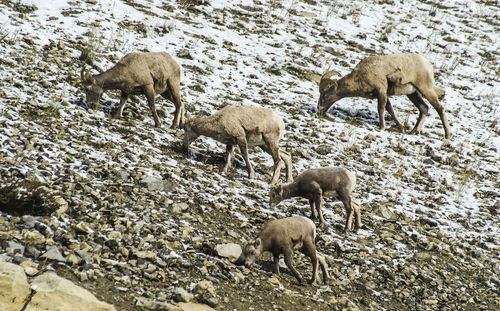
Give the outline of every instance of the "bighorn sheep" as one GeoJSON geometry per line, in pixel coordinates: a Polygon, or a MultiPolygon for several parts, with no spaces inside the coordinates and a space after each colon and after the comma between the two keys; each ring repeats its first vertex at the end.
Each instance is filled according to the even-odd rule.
{"type": "Polygon", "coordinates": [[[299,282],[302,282],[302,278],[294,266],[292,257],[294,249],[298,249],[304,254],[310,258],[313,266],[313,271],[310,283],[315,283],[317,279],[318,263],[320,264],[322,272],[324,284],[327,284],[329,276],[328,273],[328,267],[323,256],[316,251],[315,241],[316,233],[316,226],[310,219],[300,216],[291,217],[269,221],[265,225],[257,238],[247,243],[243,247],[242,254],[236,263],[251,266],[263,252],[268,251],[272,253],[274,257],[274,272],[279,275],[279,258],[283,253],[285,262],[288,267],[299,282]]]}
{"type": "Polygon", "coordinates": [[[293,182],[284,184],[278,184],[271,187],[270,194],[270,206],[277,204],[285,199],[293,197],[301,197],[309,199],[311,210],[311,218],[315,219],[319,216],[320,225],[324,225],[325,222],[322,214],[323,196],[327,196],[334,193],[327,193],[334,191],[342,202],[346,211],[346,222],[344,232],[346,234],[351,230],[353,214],[355,215],[355,230],[357,232],[361,225],[360,212],[359,206],[351,200],[351,193],[355,187],[356,181],[355,175],[345,168],[335,167],[329,167],[327,168],[319,168],[309,169],[303,172],[295,178],[293,182]]]}
{"type": "Polygon", "coordinates": [[[271,184],[275,184],[279,179],[281,168],[281,159],[285,162],[287,182],[292,180],[292,164],[290,154],[279,150],[279,141],[284,134],[285,125],[281,117],[270,109],[252,106],[227,106],[212,115],[195,118],[187,120],[184,127],[184,146],[187,150],[189,146],[197,137],[203,135],[212,138],[222,143],[226,144],[226,165],[220,170],[225,173],[231,165],[231,157],[234,152],[235,145],[238,145],[245,161],[247,167],[249,179],[254,177],[254,171],[248,157],[248,146],[261,146],[263,150],[270,154],[274,161],[274,171],[271,184]]]}
{"type": "Polygon", "coordinates": [[[427,116],[429,108],[421,96],[425,97],[438,113],[441,119],[445,133],[445,138],[449,139],[451,135],[444,108],[439,102],[438,98],[444,96],[444,90],[433,86],[433,69],[431,64],[422,56],[415,54],[393,54],[382,56],[369,56],[360,61],[350,73],[338,80],[330,79],[333,74],[341,75],[335,71],[330,71],[322,76],[319,86],[320,95],[318,105],[319,115],[325,113],[333,103],[345,97],[351,97],[378,98],[379,125],[381,130],[385,129],[384,108],[391,115],[400,131],[404,133],[404,127],[396,116],[388,97],[392,95],[406,95],[419,110],[419,116],[416,124],[410,134],[416,134],[420,133],[424,120],[427,116]]]}
{"type": "Polygon", "coordinates": [[[130,94],[142,94],[146,95],[148,103],[153,115],[156,128],[160,127],[161,123],[156,111],[154,102],[156,94],[161,94],[164,98],[173,102],[176,108],[172,128],[183,126],[184,120],[185,108],[180,96],[179,88],[181,76],[181,66],[174,60],[172,56],[165,52],[154,52],[150,53],[130,53],[123,57],[115,66],[103,73],[96,75],[91,75],[89,71],[82,67],[81,76],[85,90],[87,102],[90,107],[97,108],[101,96],[104,91],[114,89],[121,90],[120,106],[114,117],[118,118],[122,117],[123,109],[130,94]]]}

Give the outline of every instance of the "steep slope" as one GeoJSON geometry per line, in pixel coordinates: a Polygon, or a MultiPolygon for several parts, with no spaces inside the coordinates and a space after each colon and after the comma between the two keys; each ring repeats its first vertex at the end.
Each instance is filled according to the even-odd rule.
{"type": "MultiPolygon", "coordinates": [[[[0,1],[0,203],[13,209],[30,204],[43,215],[22,216],[0,211],[0,259],[28,264],[42,270],[51,268],[80,282],[100,298],[124,310],[133,310],[140,296],[160,303],[178,299],[179,288],[195,293],[194,299],[220,309],[253,310],[332,310],[354,305],[361,309],[386,310],[402,309],[491,310],[499,307],[499,156],[500,140],[498,37],[500,7],[493,1],[455,1],[445,5],[429,1],[267,1],[182,0],[176,1],[74,1],[49,4],[45,1],[0,1]],[[357,173],[356,199],[363,207],[361,232],[342,236],[343,210],[340,201],[328,200],[324,211],[328,226],[319,231],[318,249],[326,254],[333,279],[329,286],[315,287],[297,284],[291,273],[272,278],[271,258],[264,256],[252,270],[236,266],[216,254],[215,245],[254,236],[268,218],[310,213],[306,200],[289,200],[271,209],[267,203],[272,159],[260,150],[249,151],[258,177],[248,181],[243,162],[239,158],[230,174],[223,176],[217,172],[223,161],[223,146],[205,138],[192,145],[193,156],[181,151],[182,130],[169,130],[174,105],[162,100],[158,105],[165,127],[156,130],[143,96],[138,96],[126,107],[123,120],[110,119],[111,111],[117,108],[119,93],[107,92],[96,112],[87,108],[80,85],[80,71],[83,66],[106,69],[128,52],[163,50],[173,54],[183,66],[182,96],[191,115],[210,113],[228,104],[260,105],[274,109],[284,117],[288,131],[282,146],[292,154],[296,173],[313,166],[344,166],[357,173]],[[443,140],[441,124],[435,111],[431,111],[419,136],[379,130],[375,102],[358,98],[338,101],[324,120],[315,118],[319,76],[330,68],[345,74],[365,55],[394,52],[413,52],[425,55],[435,67],[437,85],[446,89],[445,104],[453,135],[450,141],[443,140]],[[47,216],[44,209],[68,205],[66,213],[47,216]],[[62,257],[49,257],[55,248],[62,257]],[[199,285],[207,280],[213,288],[199,285]]],[[[417,119],[417,111],[404,96],[391,99],[397,113],[409,130],[417,119]]],[[[301,256],[297,264],[300,273],[310,272],[308,260],[301,256]]]]}

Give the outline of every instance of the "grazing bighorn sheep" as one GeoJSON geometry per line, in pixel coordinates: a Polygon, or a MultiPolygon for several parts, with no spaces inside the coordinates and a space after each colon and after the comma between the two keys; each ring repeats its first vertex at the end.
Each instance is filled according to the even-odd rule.
{"type": "Polygon", "coordinates": [[[248,146],[261,146],[261,148],[272,156],[274,163],[274,171],[271,184],[275,184],[279,179],[281,168],[281,159],[285,162],[287,182],[292,180],[292,164],[290,155],[284,152],[279,149],[279,141],[284,134],[285,126],[281,117],[272,110],[265,108],[253,106],[227,106],[210,116],[199,117],[187,120],[184,127],[184,146],[187,150],[190,144],[198,137],[202,135],[212,138],[222,143],[226,144],[226,165],[220,170],[225,173],[231,165],[231,157],[234,152],[235,145],[238,145],[245,161],[247,167],[249,179],[254,177],[254,171],[248,157],[248,146]]]}
{"type": "Polygon", "coordinates": [[[327,284],[329,276],[328,273],[328,267],[323,256],[316,251],[315,241],[316,233],[316,226],[310,219],[300,216],[294,216],[281,219],[273,220],[266,223],[257,238],[247,243],[243,247],[242,253],[236,264],[243,264],[249,268],[263,252],[268,251],[272,253],[274,257],[274,272],[279,275],[279,258],[283,253],[285,262],[288,267],[299,282],[302,282],[302,278],[295,268],[293,262],[293,253],[294,249],[298,249],[304,254],[310,258],[313,266],[313,271],[310,283],[315,283],[317,279],[318,263],[320,264],[322,272],[324,284],[327,284]]]}
{"type": "Polygon", "coordinates": [[[311,210],[311,218],[315,219],[319,216],[320,225],[323,226],[325,223],[322,212],[322,201],[323,196],[328,196],[334,193],[327,193],[334,191],[342,202],[346,211],[346,222],[344,232],[346,234],[351,230],[353,214],[355,215],[355,231],[357,232],[361,225],[360,212],[359,206],[351,200],[351,193],[355,187],[356,181],[355,175],[345,168],[335,167],[329,167],[325,168],[319,168],[309,169],[303,172],[295,178],[293,182],[284,184],[278,184],[271,187],[270,194],[270,206],[277,204],[285,199],[293,197],[301,197],[309,199],[311,210]]]}
{"type": "Polygon", "coordinates": [[[404,127],[396,116],[388,97],[392,95],[406,95],[419,110],[419,116],[416,124],[410,134],[416,134],[420,133],[424,120],[427,116],[429,108],[421,96],[425,97],[438,113],[441,119],[445,133],[445,138],[449,139],[451,135],[444,108],[439,102],[438,98],[444,96],[444,90],[433,86],[433,69],[431,64],[422,56],[415,54],[392,54],[383,56],[370,56],[360,61],[350,73],[338,80],[330,79],[333,74],[341,75],[337,72],[331,70],[322,76],[319,86],[320,95],[318,105],[319,115],[325,113],[333,103],[345,97],[351,97],[378,98],[379,125],[381,130],[385,129],[384,108],[391,115],[400,131],[404,133],[404,127]]]}
{"type": "Polygon", "coordinates": [[[130,53],[123,57],[115,66],[103,73],[96,75],[91,75],[89,71],[82,67],[81,76],[85,90],[87,102],[90,107],[97,108],[101,96],[104,91],[114,89],[121,90],[120,106],[115,115],[116,119],[122,117],[123,109],[130,94],[142,94],[146,95],[148,103],[154,117],[155,127],[160,127],[161,123],[156,111],[154,102],[156,94],[161,94],[164,98],[173,102],[176,108],[172,128],[183,126],[184,122],[185,108],[180,96],[179,88],[181,76],[181,66],[174,60],[172,56],[165,52],[152,52],[150,53],[130,53]]]}

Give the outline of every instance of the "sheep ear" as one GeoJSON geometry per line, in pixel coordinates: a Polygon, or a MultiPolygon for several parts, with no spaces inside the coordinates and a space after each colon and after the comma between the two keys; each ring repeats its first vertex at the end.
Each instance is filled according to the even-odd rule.
{"type": "Polygon", "coordinates": [[[254,241],[254,245],[256,248],[260,246],[261,242],[261,239],[259,238],[254,241]]]}
{"type": "Polygon", "coordinates": [[[278,192],[281,197],[283,194],[283,186],[280,182],[278,185],[278,192]]]}
{"type": "Polygon", "coordinates": [[[92,78],[91,75],[90,71],[85,69],[85,67],[83,67],[81,71],[81,78],[83,82],[86,82],[91,81],[92,78]]]}

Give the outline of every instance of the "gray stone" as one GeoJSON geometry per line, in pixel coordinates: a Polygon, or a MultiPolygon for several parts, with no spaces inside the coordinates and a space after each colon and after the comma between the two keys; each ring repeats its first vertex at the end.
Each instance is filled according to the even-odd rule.
{"type": "Polygon", "coordinates": [[[176,287],[178,288],[175,288],[172,298],[177,302],[190,302],[194,297],[195,296],[184,289],[180,287],[176,287]]]}
{"type": "Polygon", "coordinates": [[[179,303],[178,305],[181,309],[179,310],[184,311],[214,311],[216,310],[204,304],[200,304],[189,302],[187,303],[179,303]]]}
{"type": "Polygon", "coordinates": [[[342,297],[337,300],[337,305],[338,305],[343,309],[341,310],[352,311],[358,311],[359,309],[351,300],[346,297],[342,297]]]}
{"type": "Polygon", "coordinates": [[[74,284],[70,281],[62,278],[53,272],[47,272],[33,279],[31,287],[35,292],[26,310],[27,311],[56,310],[65,310],[70,311],[75,310],[88,310],[111,311],[117,310],[113,306],[107,303],[99,301],[94,295],[87,290],[74,284]]]}
{"type": "Polygon", "coordinates": [[[241,246],[235,243],[227,243],[225,244],[220,244],[215,247],[215,250],[220,257],[224,257],[229,259],[230,261],[235,262],[240,256],[242,252],[241,246]]]}
{"type": "Polygon", "coordinates": [[[47,249],[47,251],[40,257],[42,258],[63,262],[67,261],[66,260],[65,258],[60,252],[56,246],[52,246],[47,249]]]}
{"type": "Polygon", "coordinates": [[[430,165],[434,164],[434,161],[430,158],[426,158],[428,159],[424,159],[423,163],[425,164],[429,164],[430,165]]]}
{"type": "Polygon", "coordinates": [[[85,263],[86,264],[91,264],[92,262],[92,258],[90,254],[87,251],[83,250],[75,250],[75,252],[85,263]]]}
{"type": "Polygon", "coordinates": [[[136,299],[135,306],[142,310],[167,311],[182,311],[181,307],[175,306],[175,305],[150,299],[143,297],[137,297],[136,299]]]}
{"type": "Polygon", "coordinates": [[[34,216],[30,215],[25,215],[21,217],[22,220],[26,226],[26,227],[31,228],[35,227],[36,219],[34,216]]]}
{"type": "Polygon", "coordinates": [[[93,231],[89,226],[87,223],[83,222],[79,222],[74,228],[77,233],[85,234],[89,234],[93,233],[93,231]]]}
{"type": "Polygon", "coordinates": [[[8,241],[4,243],[4,247],[9,255],[13,256],[14,255],[23,255],[24,253],[25,248],[23,245],[13,241],[8,241]]]}
{"type": "Polygon", "coordinates": [[[60,196],[55,196],[53,199],[53,203],[57,205],[55,213],[58,217],[60,216],[68,210],[69,206],[69,205],[65,199],[60,196]]]}
{"type": "Polygon", "coordinates": [[[77,256],[74,254],[69,254],[66,258],[66,262],[71,265],[77,265],[81,262],[81,258],[77,256]]]}
{"type": "Polygon", "coordinates": [[[115,176],[117,180],[120,180],[125,181],[129,178],[130,174],[128,171],[122,169],[115,171],[115,176]]]}
{"type": "Polygon", "coordinates": [[[215,289],[212,282],[207,280],[203,280],[199,282],[198,282],[195,287],[194,289],[194,293],[199,294],[204,294],[208,293],[212,296],[215,296],[216,294],[215,289]]]}
{"type": "Polygon", "coordinates": [[[171,209],[172,213],[176,214],[184,212],[189,208],[189,205],[186,203],[174,203],[173,205],[172,203],[171,209]]]}
{"type": "Polygon", "coordinates": [[[316,148],[316,152],[321,155],[326,155],[330,153],[331,153],[332,147],[328,145],[321,145],[316,148]]]}
{"type": "Polygon", "coordinates": [[[211,307],[215,308],[219,304],[219,300],[215,297],[210,295],[211,294],[204,294],[199,297],[198,298],[199,302],[201,302],[211,307]]]}
{"type": "Polygon", "coordinates": [[[394,213],[387,207],[385,206],[380,205],[376,207],[375,210],[376,215],[377,215],[384,218],[388,220],[393,219],[396,217],[394,213]]]}
{"type": "Polygon", "coordinates": [[[0,310],[13,311],[21,310],[31,291],[23,268],[14,264],[6,262],[0,262],[0,310]]]}
{"type": "Polygon", "coordinates": [[[146,188],[150,191],[159,191],[164,190],[164,181],[161,179],[155,177],[149,176],[147,176],[140,181],[141,186],[148,187],[146,188]]]}

